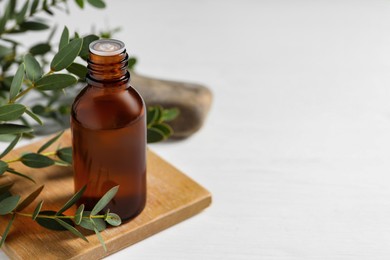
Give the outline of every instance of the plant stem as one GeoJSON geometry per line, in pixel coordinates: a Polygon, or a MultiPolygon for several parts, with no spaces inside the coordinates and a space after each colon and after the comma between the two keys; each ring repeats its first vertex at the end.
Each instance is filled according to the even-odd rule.
{"type": "MultiPolygon", "coordinates": [[[[17,158],[3,161],[9,164],[10,163],[21,161],[22,157],[17,158]]],[[[50,152],[40,153],[45,156],[52,156],[56,155],[57,152],[55,151],[51,151],[53,152],[50,152]]]]}
{"type": "Polygon", "coordinates": [[[30,85],[30,86],[21,92],[17,95],[13,99],[9,101],[9,103],[13,103],[19,98],[26,94],[31,90],[35,88],[35,85],[30,85]]]}
{"type": "MultiPolygon", "coordinates": [[[[41,218],[54,219],[58,218],[59,219],[72,219],[76,217],[74,216],[63,216],[47,215],[43,215],[39,214],[38,216],[37,214],[37,218],[41,218]]],[[[86,216],[81,218],[85,219],[89,219],[91,218],[96,219],[100,219],[105,218],[105,215],[96,215],[92,216],[86,216]]],[[[30,213],[12,212],[8,214],[15,214],[26,217],[31,217],[34,215],[30,213]]]]}

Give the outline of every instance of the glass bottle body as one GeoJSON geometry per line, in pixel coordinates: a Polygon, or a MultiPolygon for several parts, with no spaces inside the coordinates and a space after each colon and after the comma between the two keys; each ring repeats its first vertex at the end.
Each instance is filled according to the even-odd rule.
{"type": "Polygon", "coordinates": [[[115,197],[106,207],[121,217],[124,221],[133,218],[141,212],[146,202],[146,112],[144,103],[141,97],[129,84],[129,76],[127,70],[125,76],[108,80],[97,80],[89,74],[88,84],[75,99],[72,108],[71,120],[73,155],[74,179],[75,189],[79,190],[86,184],[87,188],[78,204],[85,204],[86,210],[90,210],[106,192],[114,186],[119,185],[119,190],[115,197]]]}

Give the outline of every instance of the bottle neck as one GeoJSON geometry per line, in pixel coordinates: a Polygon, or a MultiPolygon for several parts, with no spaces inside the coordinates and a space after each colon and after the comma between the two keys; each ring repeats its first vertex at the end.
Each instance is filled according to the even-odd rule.
{"type": "Polygon", "coordinates": [[[118,55],[110,56],[101,56],[94,54],[91,51],[89,54],[88,64],[87,68],[88,68],[87,80],[88,84],[99,86],[109,86],[113,84],[117,84],[121,82],[126,83],[129,81],[130,77],[128,70],[128,54],[124,51],[118,55]]]}

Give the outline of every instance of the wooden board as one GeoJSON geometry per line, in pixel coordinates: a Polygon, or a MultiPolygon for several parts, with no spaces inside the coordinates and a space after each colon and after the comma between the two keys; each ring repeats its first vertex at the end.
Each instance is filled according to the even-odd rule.
{"type": "MultiPolygon", "coordinates": [[[[143,212],[133,220],[118,227],[107,229],[101,233],[107,245],[108,252],[104,252],[96,236],[88,231],[82,233],[88,236],[89,244],[75,237],[69,232],[58,232],[46,230],[29,218],[25,217],[17,217],[4,245],[3,250],[11,259],[97,259],[106,256],[144,239],[188,218],[198,213],[211,204],[211,196],[209,192],[184,174],[149,150],[147,155],[148,160],[147,173],[148,182],[147,203],[143,212]]],[[[33,169],[25,167],[19,161],[11,165],[18,171],[31,175],[38,182],[35,186],[31,183],[20,178],[7,174],[1,179],[11,179],[17,182],[12,189],[11,192],[26,196],[41,184],[45,184],[45,187],[39,198],[34,203],[23,211],[32,212],[39,199],[45,200],[42,210],[58,210],[73,194],[73,181],[71,167],[65,167],[55,166],[42,169],[33,169]]],[[[5,159],[17,158],[23,152],[35,152],[47,139],[20,148],[11,152],[5,159]]],[[[70,146],[70,132],[68,130],[59,142],[62,146],[70,146]]],[[[1,233],[5,228],[7,221],[0,221],[0,227],[1,233]]],[[[57,147],[57,143],[47,150],[52,151],[57,147]]],[[[74,213],[73,208],[65,213],[74,213]]]]}

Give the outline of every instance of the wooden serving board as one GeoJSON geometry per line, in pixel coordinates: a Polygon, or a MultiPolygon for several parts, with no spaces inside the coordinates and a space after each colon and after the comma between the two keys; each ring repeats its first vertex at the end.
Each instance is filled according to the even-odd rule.
{"type": "MultiPolygon", "coordinates": [[[[106,229],[102,234],[107,246],[107,252],[104,251],[95,235],[89,231],[81,231],[88,237],[89,243],[85,242],[66,231],[62,232],[48,230],[40,226],[30,218],[18,216],[14,222],[3,249],[6,254],[12,259],[99,259],[131,245],[161,231],[198,213],[211,204],[211,195],[208,191],[174,167],[149,150],[147,154],[148,163],[147,168],[148,187],[146,207],[141,214],[131,221],[120,226],[106,229]]],[[[44,190],[36,201],[22,211],[31,213],[34,209],[36,204],[43,198],[44,202],[42,210],[58,210],[74,193],[72,173],[71,167],[54,166],[41,169],[32,169],[24,166],[19,162],[11,164],[16,170],[31,176],[37,181],[36,185],[21,178],[6,174],[1,179],[1,183],[8,179],[16,182],[10,192],[22,195],[22,199],[42,184],[46,184],[44,190]]],[[[12,151],[5,159],[17,158],[22,152],[35,152],[47,139],[40,141],[12,151]]],[[[57,143],[45,151],[55,150],[59,143],[62,147],[70,146],[71,140],[70,132],[68,130],[57,143]]],[[[8,222],[3,220],[0,224],[0,231],[2,234],[8,222]]],[[[65,213],[74,213],[74,207],[65,213]]]]}

